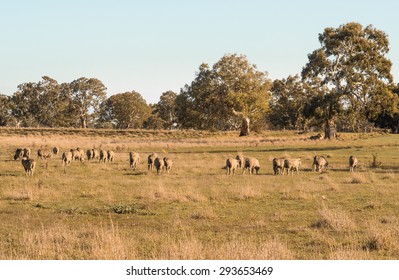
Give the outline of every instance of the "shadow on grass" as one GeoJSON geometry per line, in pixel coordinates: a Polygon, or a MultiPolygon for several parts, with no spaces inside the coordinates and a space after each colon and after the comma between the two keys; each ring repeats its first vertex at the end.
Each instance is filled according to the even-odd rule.
{"type": "Polygon", "coordinates": [[[145,171],[130,171],[132,172],[127,172],[123,174],[126,176],[135,176],[146,175],[149,173],[145,171]]]}
{"type": "MultiPolygon", "coordinates": [[[[17,177],[18,175],[18,173],[14,172],[10,172],[7,171],[0,173],[0,177],[17,177]]],[[[23,174],[22,172],[21,174],[23,174]]]]}

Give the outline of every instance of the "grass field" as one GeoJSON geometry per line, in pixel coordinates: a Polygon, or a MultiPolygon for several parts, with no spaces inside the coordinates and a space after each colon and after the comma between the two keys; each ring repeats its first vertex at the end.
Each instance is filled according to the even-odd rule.
{"type": "Polygon", "coordinates": [[[58,129],[10,129],[0,129],[0,259],[250,259],[399,259],[399,136],[386,134],[341,134],[341,140],[309,141],[309,135],[292,132],[266,132],[243,138],[237,137],[237,132],[157,131],[74,130],[58,129]],[[76,147],[110,149],[116,151],[116,162],[102,164],[92,161],[74,162],[64,170],[60,154],[48,160],[39,160],[36,156],[37,148],[59,146],[62,152],[76,147]],[[260,175],[226,175],[223,167],[227,158],[236,156],[239,152],[259,159],[261,166],[260,175]],[[302,163],[300,174],[289,176],[273,176],[272,161],[273,157],[301,157],[302,163]],[[146,158],[152,151],[171,158],[175,161],[170,173],[160,175],[147,171],[146,158]],[[16,147],[30,147],[37,162],[36,171],[33,177],[25,176],[21,163],[12,159],[16,147]],[[329,169],[320,174],[311,171],[313,155],[324,155],[329,162],[329,169]],[[143,162],[135,172],[129,168],[129,151],[139,152],[143,162]],[[348,157],[353,154],[359,158],[360,167],[354,174],[349,174],[348,157]],[[372,167],[373,155],[378,156],[374,161],[378,167],[372,167]]]}

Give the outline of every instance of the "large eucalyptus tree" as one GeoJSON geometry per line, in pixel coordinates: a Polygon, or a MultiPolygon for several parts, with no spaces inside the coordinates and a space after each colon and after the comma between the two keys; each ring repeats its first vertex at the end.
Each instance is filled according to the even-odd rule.
{"type": "Polygon", "coordinates": [[[392,63],[386,56],[389,50],[388,34],[369,25],[365,27],[358,23],[351,22],[335,28],[325,28],[323,33],[318,35],[321,47],[307,56],[309,60],[302,71],[302,79],[314,88],[314,96],[310,101],[314,113],[324,121],[326,138],[334,138],[336,117],[344,111],[368,118],[372,118],[384,111],[392,111],[395,107],[396,98],[389,89],[392,80],[391,69],[392,63]]]}
{"type": "Polygon", "coordinates": [[[269,109],[269,90],[272,85],[265,72],[260,72],[254,64],[250,64],[245,56],[234,54],[224,55],[211,69],[206,63],[200,64],[199,71],[191,85],[186,85],[176,99],[178,118],[183,127],[191,127],[199,129],[205,129],[228,130],[241,128],[240,136],[245,136],[249,134],[249,121],[265,121],[265,116],[269,109]]]}

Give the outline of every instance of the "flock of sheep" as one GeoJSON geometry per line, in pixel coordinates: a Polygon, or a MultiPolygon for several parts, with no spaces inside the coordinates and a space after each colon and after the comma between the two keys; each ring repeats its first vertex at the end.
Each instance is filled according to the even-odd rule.
{"type": "MultiPolygon", "coordinates": [[[[69,166],[73,160],[83,162],[86,158],[89,160],[97,160],[100,162],[113,162],[115,158],[115,154],[112,150],[94,149],[88,149],[85,153],[83,149],[77,148],[63,153],[61,157],[63,166],[69,166]]],[[[259,160],[252,157],[245,158],[240,154],[233,158],[226,159],[226,174],[235,174],[236,170],[243,169],[243,175],[247,170],[250,175],[259,173],[260,167],[259,160]]],[[[279,175],[299,173],[299,169],[301,164],[301,159],[297,158],[274,158],[272,162],[274,175],[279,175]]],[[[169,173],[174,161],[166,157],[160,157],[155,153],[151,153],[148,157],[147,162],[149,171],[156,170],[158,174],[164,172],[169,173]]],[[[31,156],[31,152],[29,148],[17,148],[14,156],[14,160],[20,159],[25,171],[25,175],[33,175],[36,165],[36,161],[31,156]]],[[[322,156],[314,156],[312,167],[314,171],[322,172],[328,166],[328,162],[326,158],[322,156]]],[[[59,147],[55,147],[51,150],[45,149],[38,149],[37,154],[39,159],[47,159],[59,153],[59,147]]],[[[129,152],[129,158],[130,168],[136,170],[141,161],[140,156],[137,152],[129,152]]],[[[354,156],[349,156],[349,171],[353,172],[358,165],[358,159],[354,156]]]]}
{"type": "MultiPolygon", "coordinates": [[[[226,161],[226,174],[235,174],[236,169],[243,169],[243,175],[248,170],[250,175],[255,173],[258,174],[260,167],[259,160],[253,157],[245,158],[240,154],[233,158],[228,158],[226,161]]],[[[294,170],[298,174],[301,163],[301,159],[297,158],[274,158],[272,162],[273,162],[273,170],[275,175],[284,175],[284,171],[288,174],[294,174],[294,170]]],[[[312,167],[313,171],[317,171],[321,173],[328,165],[328,162],[324,156],[314,156],[313,161],[312,167]]],[[[353,172],[358,165],[358,159],[354,156],[351,155],[349,158],[349,171],[353,172]]]]}
{"type": "MultiPolygon", "coordinates": [[[[73,160],[83,162],[86,158],[89,160],[97,160],[100,162],[113,162],[115,158],[115,154],[113,150],[93,149],[88,149],[85,154],[83,149],[79,148],[64,152],[63,152],[61,157],[63,166],[69,166],[73,160]]],[[[25,171],[25,175],[33,175],[36,165],[36,161],[32,157],[30,148],[17,148],[14,155],[14,160],[20,159],[25,171]]],[[[148,156],[148,170],[156,170],[158,174],[165,172],[169,173],[174,161],[167,157],[161,158],[155,153],[153,153],[148,156]]],[[[55,146],[52,150],[46,149],[38,149],[37,153],[38,159],[47,159],[59,154],[59,148],[55,146]]],[[[130,167],[135,171],[140,161],[140,155],[135,152],[130,152],[129,157],[130,167]]]]}

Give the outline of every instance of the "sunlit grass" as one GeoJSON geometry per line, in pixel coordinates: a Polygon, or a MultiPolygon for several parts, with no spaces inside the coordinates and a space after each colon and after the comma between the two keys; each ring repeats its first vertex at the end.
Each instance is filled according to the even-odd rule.
{"type": "Polygon", "coordinates": [[[4,129],[0,137],[0,259],[395,259],[399,258],[398,220],[399,208],[399,190],[397,186],[397,174],[399,170],[399,137],[395,135],[369,134],[343,134],[344,141],[309,141],[306,134],[291,132],[265,132],[246,138],[238,137],[236,132],[212,133],[193,131],[132,131],[36,129],[4,129]],[[104,164],[92,161],[74,162],[64,169],[59,155],[47,160],[37,160],[37,170],[33,177],[25,176],[20,161],[11,160],[16,147],[31,147],[35,159],[37,148],[59,146],[62,151],[79,147],[86,149],[94,147],[115,150],[116,162],[104,164]],[[243,175],[240,169],[235,176],[227,176],[223,168],[227,157],[235,157],[238,153],[259,159],[261,167],[259,175],[243,175]],[[302,163],[300,175],[273,176],[272,161],[273,157],[301,157],[302,163]],[[147,171],[146,158],[151,151],[173,159],[174,165],[169,174],[157,175],[155,171],[147,171]],[[312,172],[312,159],[314,155],[324,155],[329,162],[329,168],[322,173],[312,172]],[[143,161],[135,172],[129,168],[129,154],[131,150],[139,152],[143,161]],[[348,159],[351,154],[358,156],[360,166],[356,172],[349,173],[348,159]],[[377,154],[382,165],[372,168],[373,154],[377,154]]]}

